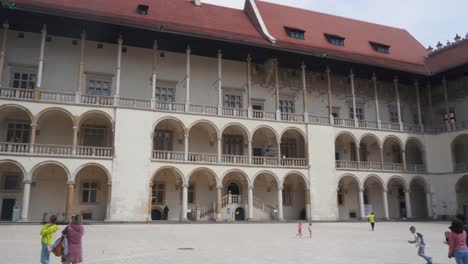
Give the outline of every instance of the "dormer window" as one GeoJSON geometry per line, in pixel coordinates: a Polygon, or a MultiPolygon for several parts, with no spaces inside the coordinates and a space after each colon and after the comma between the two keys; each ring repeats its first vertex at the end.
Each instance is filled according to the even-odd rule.
{"type": "Polygon", "coordinates": [[[137,13],[141,15],[146,16],[148,13],[149,7],[150,6],[141,4],[137,6],[137,13]]]}
{"type": "Polygon", "coordinates": [[[344,40],[345,42],[345,38],[335,35],[328,34],[324,34],[325,36],[325,37],[330,44],[337,46],[343,46],[345,45],[344,40]]]}
{"type": "Polygon", "coordinates": [[[304,40],[305,38],[305,31],[298,29],[291,28],[287,27],[285,27],[285,29],[289,37],[293,38],[298,39],[304,40]]]}
{"type": "Polygon", "coordinates": [[[389,54],[390,52],[390,46],[383,44],[372,42],[370,42],[371,45],[375,51],[381,53],[385,54],[389,54]]]}

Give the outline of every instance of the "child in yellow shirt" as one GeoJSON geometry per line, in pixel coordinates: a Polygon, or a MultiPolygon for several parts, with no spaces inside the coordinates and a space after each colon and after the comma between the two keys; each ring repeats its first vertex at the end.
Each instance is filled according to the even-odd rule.
{"type": "Polygon", "coordinates": [[[57,217],[55,215],[51,215],[49,219],[49,222],[42,227],[40,232],[41,238],[42,247],[41,250],[41,264],[49,264],[49,260],[50,254],[48,250],[48,247],[53,244],[53,234],[58,231],[58,227],[56,224],[57,217]]]}

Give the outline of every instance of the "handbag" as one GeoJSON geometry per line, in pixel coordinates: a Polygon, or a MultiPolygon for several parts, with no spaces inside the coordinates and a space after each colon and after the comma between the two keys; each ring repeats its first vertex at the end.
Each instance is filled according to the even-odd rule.
{"type": "Polygon", "coordinates": [[[52,252],[55,256],[59,257],[62,256],[63,250],[63,244],[64,236],[63,236],[57,240],[54,244],[52,248],[52,252]]]}

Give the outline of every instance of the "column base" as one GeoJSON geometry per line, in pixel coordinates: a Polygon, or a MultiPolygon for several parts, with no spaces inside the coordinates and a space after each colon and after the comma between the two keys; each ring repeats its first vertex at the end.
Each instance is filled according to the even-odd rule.
{"type": "Polygon", "coordinates": [[[380,129],[381,129],[381,120],[377,120],[377,128],[380,129]]]}
{"type": "Polygon", "coordinates": [[[334,125],[334,116],[332,115],[329,116],[330,121],[330,125],[334,125]]]}
{"type": "Polygon", "coordinates": [[[281,113],[278,109],[276,112],[276,120],[281,120],[281,113]]]}
{"type": "Polygon", "coordinates": [[[308,119],[309,115],[308,112],[304,112],[304,122],[307,123],[310,121],[308,120],[309,118],[308,119]]]}

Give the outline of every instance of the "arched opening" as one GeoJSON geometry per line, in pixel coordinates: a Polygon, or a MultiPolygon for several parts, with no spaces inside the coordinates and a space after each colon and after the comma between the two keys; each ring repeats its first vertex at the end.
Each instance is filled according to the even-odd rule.
{"type": "Polygon", "coordinates": [[[195,162],[210,162],[215,163],[217,160],[217,154],[218,136],[216,127],[212,123],[208,122],[199,122],[190,128],[189,135],[189,152],[188,157],[190,161],[195,162]]]}
{"type": "Polygon", "coordinates": [[[185,128],[181,122],[177,120],[173,119],[164,119],[157,124],[154,130],[153,137],[153,158],[160,159],[183,160],[184,156],[184,148],[185,128]]]}
{"type": "Polygon", "coordinates": [[[73,146],[73,136],[74,132],[73,130],[74,122],[73,117],[63,110],[57,109],[52,109],[49,111],[47,111],[40,115],[37,121],[36,136],[36,144],[57,145],[73,146]]]}
{"type": "Polygon", "coordinates": [[[83,220],[102,221],[106,219],[109,200],[109,191],[108,185],[109,181],[107,172],[101,167],[94,165],[89,165],[82,168],[77,174],[75,180],[75,189],[73,203],[73,213],[81,214],[83,216],[83,220]]]}
{"type": "Polygon", "coordinates": [[[112,122],[105,114],[97,112],[91,112],[81,117],[79,131],[79,146],[98,147],[112,147],[113,143],[113,127],[112,122]]]}
{"type": "Polygon", "coordinates": [[[360,188],[358,180],[352,176],[343,176],[338,183],[337,198],[339,218],[343,220],[352,219],[359,219],[360,215],[359,196],[359,190],[360,188]]]}
{"type": "Polygon", "coordinates": [[[426,183],[423,179],[418,177],[411,181],[410,188],[411,205],[412,217],[418,219],[423,218],[427,218],[428,216],[427,208],[426,191],[426,183]]]}
{"type": "Polygon", "coordinates": [[[303,177],[297,173],[293,173],[286,176],[283,183],[282,197],[283,205],[283,213],[284,219],[289,220],[305,220],[307,212],[306,207],[308,203],[306,200],[307,185],[303,177]]]}
{"type": "Polygon", "coordinates": [[[24,177],[23,173],[20,167],[16,164],[12,162],[1,162],[0,165],[0,221],[13,221],[13,211],[15,207],[19,208],[21,206],[22,198],[23,181],[24,177]]]}
{"type": "Polygon", "coordinates": [[[228,163],[248,163],[248,142],[249,138],[248,133],[245,128],[239,125],[232,124],[225,128],[222,133],[222,151],[223,155],[222,158],[223,162],[228,163]]]}
{"type": "Polygon", "coordinates": [[[163,214],[163,220],[180,220],[182,217],[181,213],[182,211],[182,198],[183,180],[183,176],[174,168],[163,168],[158,171],[152,178],[151,199],[151,212],[155,209],[165,208],[162,210],[163,214]]]}
{"type": "Polygon", "coordinates": [[[228,220],[244,220],[245,218],[245,214],[241,214],[244,218],[238,219],[238,215],[236,213],[236,209],[240,208],[245,208],[248,200],[248,192],[249,182],[247,176],[243,173],[239,171],[231,171],[224,176],[222,180],[223,191],[222,204],[224,219],[228,220]]]}
{"type": "Polygon", "coordinates": [[[199,169],[191,174],[189,178],[188,197],[188,207],[192,212],[196,212],[198,214],[192,215],[196,218],[192,220],[210,220],[216,218],[216,209],[217,181],[216,177],[213,172],[207,169],[199,169]]]}
{"type": "Polygon", "coordinates": [[[396,219],[407,218],[406,206],[405,195],[405,184],[403,180],[399,178],[392,178],[388,183],[388,191],[387,198],[388,196],[389,216],[392,219],[396,219]]]}
{"type": "Polygon", "coordinates": [[[394,170],[394,165],[401,167],[400,169],[402,169],[403,160],[401,143],[400,142],[397,138],[393,137],[388,137],[384,142],[383,147],[383,151],[384,169],[394,170]]]}
{"type": "Polygon", "coordinates": [[[464,175],[466,176],[461,177],[456,184],[455,188],[456,192],[457,202],[457,213],[460,214],[464,214],[465,210],[464,208],[468,206],[468,175],[464,175]]]}
{"type": "Polygon", "coordinates": [[[275,134],[274,130],[268,127],[262,127],[257,129],[254,133],[252,137],[252,147],[253,163],[257,165],[278,165],[278,145],[276,133],[275,134]]]}
{"type": "Polygon", "coordinates": [[[366,217],[373,211],[377,218],[385,218],[385,210],[384,205],[383,194],[384,188],[381,181],[375,176],[371,176],[366,179],[364,183],[363,199],[364,205],[364,213],[366,217]]]}
{"type": "Polygon", "coordinates": [[[158,208],[153,208],[151,212],[151,220],[155,221],[156,220],[164,220],[163,217],[163,212],[158,208]]]}
{"type": "Polygon", "coordinates": [[[361,140],[359,145],[360,157],[361,165],[364,166],[365,164],[374,163],[380,163],[381,161],[381,151],[380,144],[378,140],[375,136],[371,135],[365,135],[361,140]]]}
{"type": "Polygon", "coordinates": [[[46,221],[50,215],[57,214],[58,221],[62,222],[66,220],[66,204],[68,173],[63,167],[54,163],[46,163],[35,169],[32,174],[32,179],[30,200],[29,207],[29,218],[33,221],[46,221]]]}
{"type": "Polygon", "coordinates": [[[410,139],[406,144],[405,150],[406,154],[406,160],[407,168],[412,170],[415,171],[420,171],[424,170],[424,161],[423,148],[422,143],[415,139],[410,139]]]}
{"type": "Polygon", "coordinates": [[[298,131],[294,129],[290,129],[283,133],[283,134],[281,138],[281,157],[286,158],[305,158],[306,148],[305,140],[303,135],[298,131]]]}
{"type": "Polygon", "coordinates": [[[245,215],[244,210],[242,207],[238,207],[237,209],[236,207],[235,214],[235,220],[237,221],[241,221],[245,219],[245,215]]]}
{"type": "Polygon", "coordinates": [[[342,133],[336,138],[335,143],[335,156],[336,164],[338,168],[342,167],[349,168],[358,168],[358,152],[355,139],[354,137],[347,133],[342,133]]]}
{"type": "Polygon", "coordinates": [[[6,106],[0,108],[0,124],[3,124],[0,128],[0,143],[0,152],[16,152],[21,151],[26,152],[30,148],[25,144],[30,143],[31,137],[31,128],[32,118],[30,113],[26,110],[21,107],[12,105],[11,106],[6,106]]]}
{"type": "Polygon", "coordinates": [[[454,166],[456,171],[464,171],[468,170],[468,134],[463,134],[458,136],[453,140],[452,145],[452,151],[454,166]]]}
{"type": "Polygon", "coordinates": [[[253,209],[253,218],[257,220],[271,220],[276,218],[275,209],[277,213],[278,205],[278,185],[277,178],[270,173],[265,172],[256,176],[252,186],[254,186],[253,191],[254,196],[253,209]]]}

